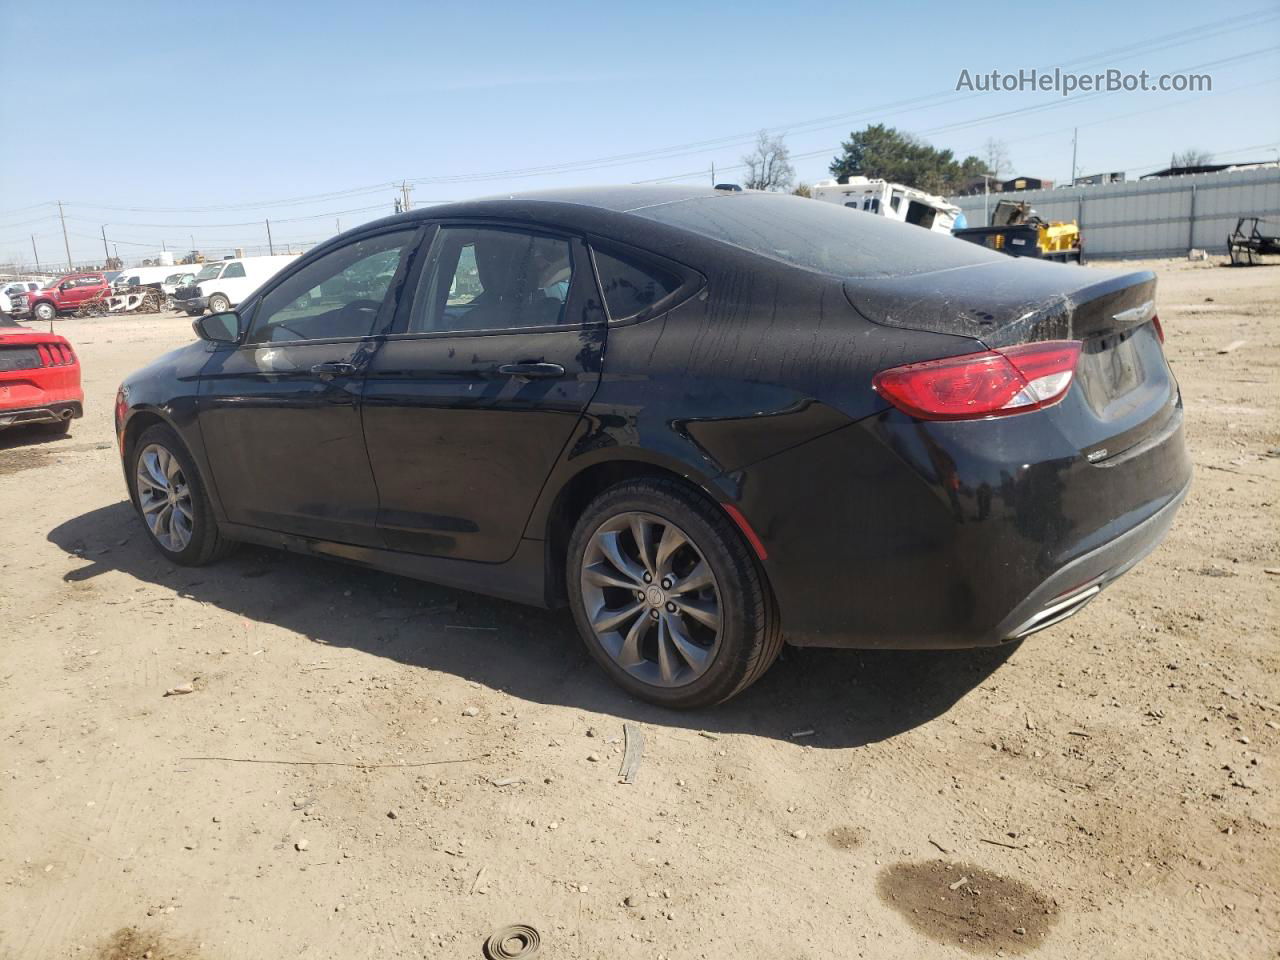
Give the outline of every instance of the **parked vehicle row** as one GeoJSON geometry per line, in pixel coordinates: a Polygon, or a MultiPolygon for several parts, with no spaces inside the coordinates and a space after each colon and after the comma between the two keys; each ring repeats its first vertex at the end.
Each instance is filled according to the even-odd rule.
{"type": "Polygon", "coordinates": [[[11,314],[17,318],[29,317],[42,321],[55,320],[59,315],[73,312],[89,301],[109,295],[112,287],[102,272],[87,272],[60,277],[40,289],[17,294],[11,298],[12,305],[11,314]]]}

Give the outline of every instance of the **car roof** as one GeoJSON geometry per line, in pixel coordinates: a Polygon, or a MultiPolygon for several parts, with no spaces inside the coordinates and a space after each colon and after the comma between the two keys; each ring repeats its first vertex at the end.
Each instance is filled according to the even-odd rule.
{"type": "Polygon", "coordinates": [[[631,184],[604,186],[552,189],[502,194],[427,206],[367,223],[353,231],[453,217],[484,217],[525,219],[536,213],[542,213],[570,227],[601,223],[601,215],[616,218],[648,207],[688,200],[742,196],[747,192],[717,190],[707,187],[631,184]]]}

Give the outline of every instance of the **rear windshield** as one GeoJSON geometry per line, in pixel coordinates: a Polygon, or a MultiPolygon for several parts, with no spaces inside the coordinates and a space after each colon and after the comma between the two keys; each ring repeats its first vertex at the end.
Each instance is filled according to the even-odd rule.
{"type": "Polygon", "coordinates": [[[975,244],[917,226],[890,221],[881,216],[844,207],[838,204],[781,194],[745,192],[723,196],[694,198],[630,210],[633,214],[706,236],[795,266],[848,279],[901,276],[1002,260],[1004,256],[975,244]]]}

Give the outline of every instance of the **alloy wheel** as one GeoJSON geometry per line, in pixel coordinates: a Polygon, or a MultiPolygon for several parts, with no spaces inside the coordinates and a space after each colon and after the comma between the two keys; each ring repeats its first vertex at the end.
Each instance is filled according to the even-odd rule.
{"type": "Polygon", "coordinates": [[[585,612],[598,643],[621,668],[643,683],[663,687],[680,687],[696,681],[712,665],[718,651],[722,626],[720,592],[712,570],[690,536],[674,523],[647,512],[625,512],[608,519],[594,531],[585,549],[580,577],[585,612]]]}
{"type": "Polygon", "coordinates": [[[181,552],[190,544],[193,532],[194,510],[190,488],[179,461],[170,450],[158,443],[151,443],[143,449],[136,460],[136,485],[139,504],[145,521],[151,533],[164,548],[175,553],[181,552]]]}

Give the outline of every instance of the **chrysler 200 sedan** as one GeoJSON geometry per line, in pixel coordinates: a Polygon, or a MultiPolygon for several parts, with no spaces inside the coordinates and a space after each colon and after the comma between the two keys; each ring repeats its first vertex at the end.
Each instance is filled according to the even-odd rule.
{"type": "Polygon", "coordinates": [[[1164,356],[1151,272],[1120,273],[1008,258],[972,244],[828,204],[776,194],[643,186],[535,193],[431,207],[366,225],[321,244],[230,311],[196,320],[197,341],[161,357],[120,386],[115,419],[130,497],[158,549],[177,564],[207,564],[240,540],[296,550],[536,605],[568,605],[592,657],[628,692],[658,704],[690,708],[724,701],[757,680],[787,642],[797,645],[916,648],[968,647],[1016,641],[1072,615],[1161,541],[1190,483],[1180,393],[1164,356]]]}

